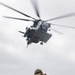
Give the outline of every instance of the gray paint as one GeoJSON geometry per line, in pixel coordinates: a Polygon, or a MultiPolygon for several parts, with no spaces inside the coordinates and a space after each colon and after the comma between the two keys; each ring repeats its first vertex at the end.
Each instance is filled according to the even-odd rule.
{"type": "MultiPolygon", "coordinates": [[[[51,39],[49,40],[47,44],[44,44],[44,46],[40,46],[39,44],[33,44],[26,48],[26,43],[25,39],[21,37],[22,35],[17,32],[20,30],[24,31],[26,26],[28,26],[32,25],[32,22],[28,22],[16,21],[3,18],[2,15],[16,16],[17,17],[25,18],[25,17],[11,10],[0,5],[0,75],[26,75],[24,74],[31,75],[29,74],[33,75],[34,70],[38,68],[42,69],[44,72],[45,74],[45,72],[49,75],[75,75],[75,30],[73,29],[58,27],[53,26],[51,27],[65,34],[61,35],[52,31],[51,32],[53,35],[51,39]]],[[[71,12],[75,12],[75,1],[73,0],[39,0],[39,4],[40,12],[42,19],[48,19],[63,15],[71,12]]],[[[32,6],[29,0],[3,0],[1,1],[11,6],[16,8],[21,11],[31,15],[37,18],[34,11],[32,6]]],[[[75,26],[75,17],[70,17],[72,18],[67,18],[54,21],[51,21],[51,23],[54,23],[64,25],[75,26]]]]}

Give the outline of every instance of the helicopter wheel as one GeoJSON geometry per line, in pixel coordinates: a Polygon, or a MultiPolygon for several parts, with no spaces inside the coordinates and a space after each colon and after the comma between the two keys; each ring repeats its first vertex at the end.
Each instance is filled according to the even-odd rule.
{"type": "Polygon", "coordinates": [[[41,42],[40,45],[43,45],[43,42],[41,42]]]}

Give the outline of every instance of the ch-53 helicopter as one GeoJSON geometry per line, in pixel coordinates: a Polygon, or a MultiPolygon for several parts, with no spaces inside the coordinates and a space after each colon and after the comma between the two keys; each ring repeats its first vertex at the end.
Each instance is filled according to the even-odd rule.
{"type": "Polygon", "coordinates": [[[62,27],[75,28],[75,27],[67,26],[60,25],[49,23],[47,22],[50,21],[60,19],[70,17],[75,16],[75,13],[72,13],[57,17],[47,20],[41,20],[38,8],[38,2],[37,4],[36,0],[31,0],[32,3],[35,10],[36,14],[39,19],[37,19],[26,14],[22,12],[7,5],[1,2],[0,1],[0,5],[2,5],[6,7],[19,13],[27,17],[32,19],[33,20],[27,19],[18,18],[14,17],[4,16],[2,17],[12,19],[26,21],[32,21],[33,23],[33,25],[28,28],[27,26],[26,28],[26,32],[18,31],[23,34],[24,34],[24,38],[25,36],[27,41],[27,45],[28,45],[32,43],[36,43],[40,42],[40,43],[42,46],[44,42],[45,44],[52,36],[52,34],[47,32],[48,31],[52,30],[51,29],[59,33],[62,33],[56,30],[51,28],[51,25],[61,26],[62,27]]]}

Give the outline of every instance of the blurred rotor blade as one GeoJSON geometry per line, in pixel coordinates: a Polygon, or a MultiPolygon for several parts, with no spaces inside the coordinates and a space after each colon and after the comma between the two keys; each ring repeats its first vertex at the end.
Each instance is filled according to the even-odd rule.
{"type": "Polygon", "coordinates": [[[60,19],[71,17],[75,16],[75,12],[73,13],[67,14],[62,16],[56,17],[45,21],[50,21],[60,19]]]}
{"type": "Polygon", "coordinates": [[[75,27],[70,26],[60,25],[51,23],[51,25],[53,25],[63,27],[75,29],[75,27]]]}
{"type": "Polygon", "coordinates": [[[36,19],[26,14],[15,9],[1,2],[0,3],[0,4],[6,7],[19,13],[25,16],[30,18],[34,19],[36,19]]]}
{"type": "Polygon", "coordinates": [[[64,34],[60,32],[52,28],[51,27],[52,30],[60,34],[64,34]]]}
{"type": "Polygon", "coordinates": [[[39,10],[38,5],[38,1],[36,0],[31,0],[31,2],[35,10],[37,16],[40,18],[39,10]]]}
{"type": "Polygon", "coordinates": [[[13,19],[17,20],[28,21],[34,21],[32,20],[24,19],[20,18],[12,17],[7,16],[3,16],[4,18],[13,19]]]}

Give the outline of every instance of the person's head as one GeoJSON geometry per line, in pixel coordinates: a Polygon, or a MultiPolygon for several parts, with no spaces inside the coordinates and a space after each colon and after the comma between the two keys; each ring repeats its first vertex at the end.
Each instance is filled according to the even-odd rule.
{"type": "Polygon", "coordinates": [[[42,70],[38,69],[36,69],[34,73],[34,75],[43,75],[43,74],[42,70]]]}

